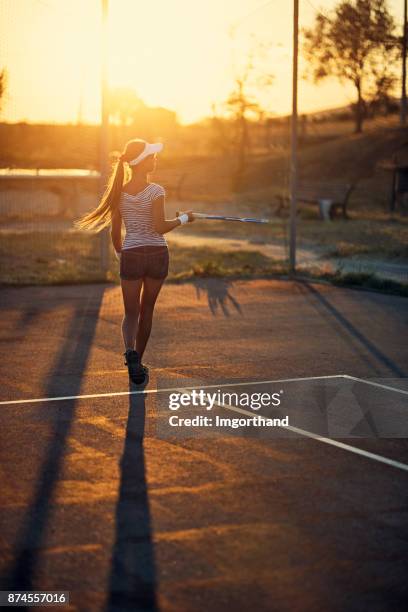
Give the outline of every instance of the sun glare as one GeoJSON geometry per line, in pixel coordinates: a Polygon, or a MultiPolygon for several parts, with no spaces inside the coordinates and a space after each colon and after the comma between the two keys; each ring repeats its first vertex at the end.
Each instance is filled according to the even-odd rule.
{"type": "MultiPolygon", "coordinates": [[[[271,47],[265,66],[258,67],[275,75],[274,86],[267,90],[258,90],[257,97],[267,112],[282,114],[290,111],[291,101],[292,7],[288,0],[267,3],[253,0],[208,0],[204,3],[187,0],[156,0],[152,3],[129,0],[110,0],[108,26],[108,70],[110,87],[131,90],[149,106],[167,108],[176,112],[180,123],[188,123],[210,115],[213,103],[220,108],[234,85],[234,73],[247,58],[252,33],[258,41],[270,43],[271,47]]],[[[11,121],[100,122],[101,0],[45,0],[4,0],[1,4],[0,50],[3,64],[8,71],[8,89],[2,116],[11,121]]],[[[316,87],[310,83],[300,82],[299,108],[301,112],[349,103],[352,95],[348,88],[332,82],[324,83],[316,87]]],[[[301,2],[301,26],[309,23],[316,13],[309,3],[301,2]]],[[[326,11],[334,5],[334,0],[326,0],[320,3],[326,11]]],[[[393,0],[390,4],[398,20],[400,16],[398,4],[393,0]]]]}

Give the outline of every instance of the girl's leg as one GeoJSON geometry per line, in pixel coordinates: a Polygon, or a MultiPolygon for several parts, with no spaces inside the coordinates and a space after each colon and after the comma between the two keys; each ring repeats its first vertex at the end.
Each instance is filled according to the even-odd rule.
{"type": "Polygon", "coordinates": [[[137,280],[127,280],[121,279],[121,284],[124,307],[124,316],[122,322],[122,332],[125,349],[135,349],[136,340],[138,328],[138,321],[140,310],[140,296],[143,280],[142,278],[137,280]]]}
{"type": "Polygon", "coordinates": [[[150,335],[152,324],[153,314],[156,301],[162,286],[165,279],[156,279],[148,277],[144,277],[143,288],[140,303],[140,308],[139,323],[136,340],[136,348],[141,360],[150,335]]]}

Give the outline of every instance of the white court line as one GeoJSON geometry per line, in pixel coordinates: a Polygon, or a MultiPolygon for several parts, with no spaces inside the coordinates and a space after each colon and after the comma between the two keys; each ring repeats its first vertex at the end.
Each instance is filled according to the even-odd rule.
{"type": "Polygon", "coordinates": [[[182,387],[158,389],[150,389],[130,391],[103,393],[80,395],[65,396],[42,398],[14,400],[6,400],[0,401],[0,405],[9,405],[48,402],[69,400],[76,399],[85,399],[109,397],[144,394],[149,394],[179,391],[183,389],[187,390],[216,388],[225,387],[246,386],[277,383],[327,379],[343,378],[346,376],[341,374],[339,375],[333,375],[309,377],[271,380],[267,381],[261,381],[237,383],[231,383],[207,385],[202,386],[197,384],[191,387],[182,387]]]}
{"type": "MultiPolygon", "coordinates": [[[[225,387],[246,386],[275,383],[344,378],[355,380],[372,385],[379,386],[388,390],[400,392],[405,394],[405,391],[377,383],[375,383],[343,374],[339,375],[333,375],[308,377],[237,383],[230,383],[214,385],[197,385],[190,387],[181,387],[162,389],[153,389],[81,395],[31,399],[4,401],[0,401],[0,405],[10,405],[32,403],[48,402],[75,399],[99,398],[143,394],[149,394],[179,391],[187,391],[199,388],[204,389],[225,387]]],[[[286,428],[298,434],[348,451],[406,471],[408,471],[408,465],[344,443],[328,438],[320,436],[302,429],[291,426],[287,426],[286,428]]],[[[254,414],[237,407],[215,403],[224,408],[253,417],[254,414]]]]}
{"type": "MultiPolygon", "coordinates": [[[[391,459],[338,441],[333,439],[327,438],[299,428],[288,425],[283,428],[287,429],[302,436],[310,438],[323,443],[328,444],[364,457],[406,471],[408,471],[408,465],[391,459]]],[[[215,402],[215,404],[223,408],[246,415],[254,418],[254,414],[247,411],[241,408],[220,403],[215,402]]],[[[268,418],[261,415],[255,415],[264,418],[268,418]]]]}
{"type": "Polygon", "coordinates": [[[348,375],[343,375],[343,377],[352,380],[360,382],[377,387],[387,390],[392,391],[403,394],[408,395],[408,391],[393,387],[372,381],[363,379],[356,377],[348,375]]]}

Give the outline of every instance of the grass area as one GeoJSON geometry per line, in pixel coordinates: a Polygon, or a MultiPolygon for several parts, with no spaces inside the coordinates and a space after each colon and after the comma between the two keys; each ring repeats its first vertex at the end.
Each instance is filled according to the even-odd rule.
{"type": "MultiPolygon", "coordinates": [[[[376,122],[371,125],[367,124],[363,133],[359,134],[348,133],[338,134],[326,139],[314,139],[299,146],[298,164],[301,181],[348,183],[356,184],[357,191],[353,192],[350,201],[351,207],[366,204],[371,207],[375,204],[380,207],[386,206],[389,200],[391,185],[391,172],[385,169],[384,162],[390,162],[394,153],[398,151],[400,163],[405,149],[405,158],[406,152],[408,130],[395,125],[391,122],[383,124],[376,122]],[[363,190],[358,189],[362,184],[363,190]]],[[[246,184],[246,191],[264,198],[269,194],[272,200],[274,194],[287,191],[289,184],[290,151],[288,147],[286,150],[254,158],[247,169],[246,184]]]]}
{"type": "Polygon", "coordinates": [[[349,257],[362,255],[380,259],[392,259],[396,258],[408,260],[408,219],[400,217],[393,220],[384,215],[369,219],[362,217],[353,216],[348,220],[339,220],[331,222],[307,221],[299,223],[298,233],[300,241],[310,245],[315,245],[325,249],[329,257],[349,257]]]}
{"type": "MultiPolygon", "coordinates": [[[[204,277],[218,277],[239,279],[258,278],[289,278],[289,270],[287,261],[281,260],[273,260],[256,251],[220,251],[212,250],[209,256],[208,249],[192,248],[187,249],[179,248],[173,255],[168,281],[174,282],[204,277]]],[[[340,271],[330,272],[316,268],[316,269],[302,269],[297,276],[300,280],[323,281],[340,286],[356,287],[404,296],[408,296],[408,284],[379,278],[373,274],[344,272],[340,271]]]]}
{"type": "Polygon", "coordinates": [[[178,248],[171,253],[171,260],[169,274],[169,280],[180,280],[197,277],[229,277],[234,276],[244,278],[273,274],[284,274],[288,272],[286,262],[281,260],[273,260],[257,251],[249,251],[241,250],[227,251],[209,250],[203,247],[178,248]]]}
{"type": "MultiPolygon", "coordinates": [[[[297,226],[297,233],[299,246],[324,250],[326,257],[349,257],[361,255],[385,260],[397,258],[403,260],[408,260],[408,219],[400,216],[390,219],[388,215],[378,214],[373,218],[368,218],[362,214],[358,218],[355,214],[348,220],[337,220],[329,222],[323,222],[317,219],[303,218],[301,212],[297,226]]],[[[280,219],[274,218],[269,225],[246,224],[240,223],[208,221],[197,221],[182,230],[190,235],[243,239],[259,244],[276,243],[284,244],[288,241],[289,225],[288,219],[280,219]]]]}
{"type": "MultiPolygon", "coordinates": [[[[111,252],[107,277],[103,275],[100,266],[100,235],[78,233],[36,232],[31,234],[15,233],[3,234],[0,246],[0,282],[4,284],[22,285],[31,284],[59,284],[110,281],[119,282],[118,262],[111,252]]],[[[271,273],[284,273],[286,263],[279,261],[274,261],[257,251],[218,251],[205,248],[182,248],[178,247],[171,252],[169,280],[181,280],[187,278],[206,276],[228,276],[233,275],[245,277],[271,273]]]]}
{"type": "MultiPolygon", "coordinates": [[[[222,251],[212,250],[210,255],[208,249],[198,248],[178,248],[172,254],[168,281],[175,282],[203,277],[244,278],[289,277],[288,263],[284,260],[274,260],[256,251],[222,251]]],[[[299,274],[299,279],[329,282],[338,286],[356,287],[400,295],[408,297],[408,285],[394,281],[379,278],[372,274],[343,272],[329,272],[318,269],[303,269],[299,274]]]]}
{"type": "MultiPolygon", "coordinates": [[[[350,220],[344,221],[323,222],[318,219],[317,206],[299,204],[298,236],[300,245],[325,251],[328,257],[369,257],[375,259],[408,259],[408,216],[396,215],[392,219],[388,212],[392,175],[387,166],[398,152],[398,162],[408,164],[408,129],[399,127],[394,117],[366,122],[364,132],[360,134],[354,134],[347,123],[336,125],[322,124],[317,130],[328,130],[326,137],[307,138],[299,147],[299,169],[301,181],[351,183],[355,186],[351,195],[348,208],[350,220]]],[[[186,194],[192,199],[177,206],[183,208],[191,208],[208,212],[266,217],[273,220],[268,226],[215,222],[197,222],[183,230],[192,234],[247,239],[258,243],[279,241],[281,245],[288,235],[288,207],[283,210],[284,218],[273,217],[281,194],[288,195],[289,181],[289,151],[287,146],[267,153],[252,155],[247,168],[244,193],[232,194],[224,202],[219,196],[220,190],[214,188],[220,182],[219,173],[226,170],[223,164],[209,166],[210,161],[203,159],[200,167],[191,178],[186,194]],[[203,189],[194,189],[199,185],[208,185],[203,189]],[[199,169],[202,182],[196,178],[199,169]],[[202,199],[202,192],[207,196],[202,199]]]]}
{"type": "Polygon", "coordinates": [[[326,281],[337,286],[365,289],[377,291],[384,293],[389,293],[398,295],[408,297],[408,284],[386,279],[379,278],[373,274],[365,273],[346,273],[338,272],[332,273],[316,272],[310,271],[302,274],[299,278],[305,278],[314,281],[326,281]]]}
{"type": "Polygon", "coordinates": [[[328,255],[332,257],[351,257],[357,255],[365,255],[380,259],[391,259],[396,258],[408,260],[408,218],[400,217],[391,218],[385,215],[379,215],[370,219],[360,216],[353,215],[349,220],[338,220],[324,223],[317,221],[304,221],[299,224],[299,236],[301,241],[310,244],[314,244],[328,249],[328,255]]]}
{"type": "MultiPolygon", "coordinates": [[[[15,285],[52,285],[77,283],[110,282],[119,283],[119,265],[112,252],[108,272],[105,276],[100,269],[100,246],[99,235],[75,233],[38,232],[29,234],[3,234],[0,246],[0,283],[15,285]]],[[[256,250],[220,250],[201,247],[178,247],[171,250],[171,259],[168,282],[179,282],[207,277],[239,278],[243,279],[258,278],[288,278],[288,262],[282,259],[273,259],[256,250]]],[[[338,285],[360,287],[408,296],[408,285],[380,279],[370,274],[336,272],[332,273],[322,270],[301,270],[300,279],[327,281],[338,285]]]]}
{"type": "Polygon", "coordinates": [[[100,247],[99,236],[84,234],[45,231],[28,233],[4,233],[1,238],[0,245],[0,282],[13,285],[82,283],[106,280],[100,269],[100,247]]]}

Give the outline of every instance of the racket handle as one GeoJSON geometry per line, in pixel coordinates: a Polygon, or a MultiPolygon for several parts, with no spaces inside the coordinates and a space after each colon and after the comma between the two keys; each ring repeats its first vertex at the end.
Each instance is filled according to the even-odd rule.
{"type": "MultiPolygon", "coordinates": [[[[202,219],[207,218],[207,214],[203,213],[195,213],[193,212],[192,214],[194,219],[202,219]]],[[[176,211],[176,217],[180,217],[179,216],[184,213],[179,212],[181,211],[176,211]]]]}
{"type": "MultiPolygon", "coordinates": [[[[205,218],[206,216],[205,214],[197,213],[191,213],[193,214],[193,218],[205,218]]],[[[180,217],[179,216],[184,213],[179,212],[181,211],[176,211],[176,217],[180,217]]]]}

